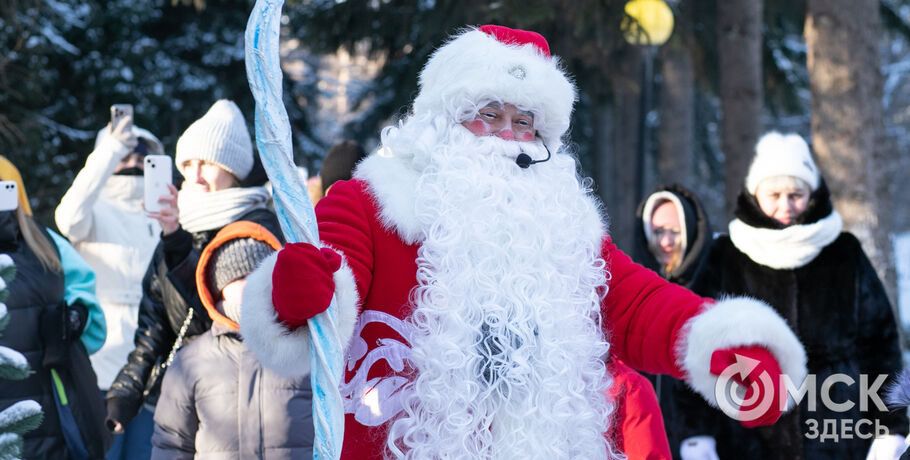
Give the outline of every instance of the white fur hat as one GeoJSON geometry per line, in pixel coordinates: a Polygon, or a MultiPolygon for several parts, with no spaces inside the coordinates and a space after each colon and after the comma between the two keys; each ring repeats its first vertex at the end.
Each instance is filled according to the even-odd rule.
{"type": "Polygon", "coordinates": [[[254,160],[251,139],[241,111],[233,101],[223,99],[214,103],[204,116],[192,123],[178,140],[176,147],[176,165],[183,174],[183,165],[190,160],[201,160],[217,164],[241,180],[245,179],[252,169],[254,160]]]}
{"type": "Polygon", "coordinates": [[[783,134],[773,131],[761,136],[755,148],[755,156],[749,170],[745,183],[747,190],[754,195],[760,182],[768,178],[776,176],[790,176],[798,178],[806,182],[813,191],[819,186],[820,175],[807,144],[802,137],[796,134],[783,134]]]}
{"type": "Polygon", "coordinates": [[[561,136],[568,130],[577,90],[562,69],[558,58],[550,55],[548,45],[543,36],[533,32],[488,25],[460,33],[435,51],[421,72],[419,80],[420,91],[413,104],[414,114],[443,115],[457,121],[463,121],[464,111],[486,101],[508,103],[534,114],[534,126],[549,148],[559,148],[561,136]]]}

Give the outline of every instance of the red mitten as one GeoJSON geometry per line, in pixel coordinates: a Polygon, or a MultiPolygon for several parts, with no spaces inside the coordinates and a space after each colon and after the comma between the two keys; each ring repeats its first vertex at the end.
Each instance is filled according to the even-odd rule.
{"type": "Polygon", "coordinates": [[[335,289],[333,273],[339,269],[341,264],[341,256],[330,248],[319,248],[307,243],[288,243],[278,254],[272,277],[272,301],[279,320],[292,330],[306,324],[307,320],[326,310],[329,306],[335,289]]]}
{"type": "Polygon", "coordinates": [[[781,417],[781,371],[778,360],[763,346],[752,345],[714,351],[711,357],[710,372],[723,378],[729,378],[746,388],[743,405],[735,418],[744,426],[748,428],[773,424],[781,417]],[[755,391],[759,392],[756,397],[755,391]]]}

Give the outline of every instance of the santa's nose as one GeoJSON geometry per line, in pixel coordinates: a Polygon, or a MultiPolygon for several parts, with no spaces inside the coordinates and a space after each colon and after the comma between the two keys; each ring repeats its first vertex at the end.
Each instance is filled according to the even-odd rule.
{"type": "Polygon", "coordinates": [[[512,130],[510,129],[504,129],[502,130],[495,135],[505,140],[514,140],[514,134],[512,130]]]}

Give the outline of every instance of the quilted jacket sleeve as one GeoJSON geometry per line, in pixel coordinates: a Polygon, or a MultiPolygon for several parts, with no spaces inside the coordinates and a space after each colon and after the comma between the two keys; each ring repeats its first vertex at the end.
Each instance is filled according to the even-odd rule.
{"type": "Polygon", "coordinates": [[[163,379],[161,395],[157,404],[154,417],[155,426],[151,441],[153,447],[151,459],[193,459],[195,454],[195,439],[199,424],[198,416],[196,412],[195,391],[196,386],[192,370],[187,367],[183,359],[184,353],[178,353],[163,379]]]}

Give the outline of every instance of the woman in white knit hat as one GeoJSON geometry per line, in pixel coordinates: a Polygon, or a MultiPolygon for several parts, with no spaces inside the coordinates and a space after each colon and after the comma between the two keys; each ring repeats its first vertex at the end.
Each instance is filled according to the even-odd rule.
{"type": "MultiPolygon", "coordinates": [[[[887,375],[889,382],[902,367],[896,322],[882,285],[856,237],[842,230],[842,218],[833,208],[829,193],[805,141],[799,135],[770,132],[760,139],[727,236],[719,236],[711,250],[705,271],[692,290],[704,296],[747,295],[764,300],[777,309],[807,348],[809,373],[817,379],[796,410],[784,415],[775,425],[751,430],[705,406],[686,416],[702,421],[709,420],[707,432],[682,441],[682,459],[735,458],[756,459],[781,458],[842,459],[894,459],[903,449],[908,427],[907,415],[870,404],[861,406],[859,383],[823,387],[825,379],[833,375],[846,375],[858,382],[863,374],[872,382],[880,375],[887,375]],[[863,429],[830,443],[811,429],[815,423],[819,432],[827,420],[839,420],[837,427],[848,425],[863,429]],[[871,439],[873,425],[887,428],[888,435],[871,439]],[[823,403],[827,397],[838,406],[823,403]],[[822,403],[814,400],[821,391],[822,403]]],[[[798,388],[802,382],[792,382],[798,388]]]]}
{"type": "Polygon", "coordinates": [[[195,284],[195,270],[202,250],[221,228],[235,221],[251,221],[262,225],[283,240],[276,216],[270,208],[270,195],[263,186],[239,186],[248,180],[255,164],[251,139],[242,113],[233,101],[219,99],[204,116],[189,126],[178,141],[175,163],[185,179],[180,190],[170,186],[171,194],[161,197],[162,211],[148,214],[161,224],[161,242],[156,249],[143,281],[143,297],[140,305],[138,326],[134,339],[136,346],[107,393],[108,426],[117,433],[135,416],[142,404],[154,405],[158,397],[161,378],[174,353],[179,347],[209,329],[211,321],[200,301],[195,284]]]}

